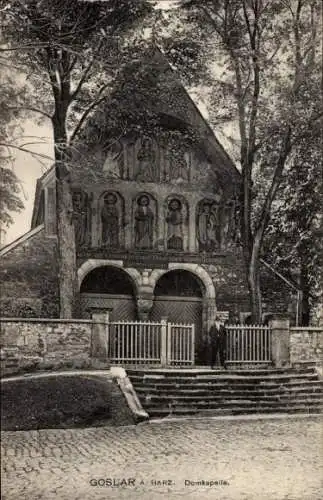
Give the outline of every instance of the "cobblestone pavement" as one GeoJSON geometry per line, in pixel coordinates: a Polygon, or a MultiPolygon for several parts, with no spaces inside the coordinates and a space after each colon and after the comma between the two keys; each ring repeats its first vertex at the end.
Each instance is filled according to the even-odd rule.
{"type": "Polygon", "coordinates": [[[209,419],[151,423],[119,428],[106,427],[82,429],[2,432],[2,500],[52,500],[144,499],[149,500],[187,498],[191,500],[318,500],[322,498],[322,421],[317,417],[308,418],[265,420],[215,420],[209,419]],[[90,485],[107,478],[121,479],[135,478],[134,485],[117,487],[90,485]],[[213,485],[194,484],[194,481],[215,481],[213,485]]]}

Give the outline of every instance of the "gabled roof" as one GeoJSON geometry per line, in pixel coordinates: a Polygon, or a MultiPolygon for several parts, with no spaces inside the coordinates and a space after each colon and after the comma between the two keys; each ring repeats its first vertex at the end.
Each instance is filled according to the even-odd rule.
{"type": "Polygon", "coordinates": [[[185,127],[197,132],[199,148],[207,157],[210,163],[216,164],[218,170],[226,176],[239,182],[240,174],[235,164],[217,138],[214,132],[204,117],[181,82],[177,72],[173,69],[165,56],[158,47],[153,47],[131,63],[121,71],[116,81],[115,89],[101,107],[94,114],[84,132],[85,141],[91,141],[98,131],[105,139],[119,137],[122,132],[121,124],[125,122],[140,126],[140,120],[144,121],[143,117],[152,115],[158,119],[158,123],[163,127],[181,130],[185,127]]]}

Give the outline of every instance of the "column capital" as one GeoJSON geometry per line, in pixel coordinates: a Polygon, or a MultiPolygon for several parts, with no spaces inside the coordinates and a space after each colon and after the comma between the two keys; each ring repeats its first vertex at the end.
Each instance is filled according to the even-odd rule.
{"type": "Polygon", "coordinates": [[[137,306],[139,320],[146,321],[149,319],[149,315],[151,310],[153,306],[153,297],[154,296],[151,295],[147,296],[137,297],[137,306]]]}

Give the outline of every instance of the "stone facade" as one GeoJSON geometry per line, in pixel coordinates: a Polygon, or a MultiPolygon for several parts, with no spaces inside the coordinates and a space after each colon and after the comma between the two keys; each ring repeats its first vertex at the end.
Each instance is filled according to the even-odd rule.
{"type": "Polygon", "coordinates": [[[305,363],[312,363],[317,365],[320,369],[323,376],[323,331],[322,327],[312,327],[296,328],[290,328],[290,356],[291,364],[294,365],[305,363]]]}
{"type": "MultiPolygon", "coordinates": [[[[72,159],[71,182],[73,209],[70,220],[74,223],[82,318],[91,318],[93,314],[108,312],[116,319],[160,319],[160,315],[195,323],[198,331],[204,334],[218,311],[230,313],[235,321],[248,313],[248,295],[245,272],[242,260],[238,220],[239,204],[240,174],[181,85],[175,81],[171,92],[167,92],[162,110],[170,124],[176,118],[194,127],[198,140],[192,141],[159,127],[157,132],[130,132],[120,137],[106,137],[75,152],[72,159]],[[164,283],[169,277],[168,288],[164,283]]],[[[15,244],[3,249],[0,276],[5,284],[2,291],[2,314],[8,316],[58,317],[58,294],[56,238],[55,173],[52,167],[37,183],[31,232],[15,244]]],[[[277,307],[274,295],[265,296],[267,312],[277,311],[277,307]]],[[[162,80],[172,69],[157,56],[162,80]]],[[[284,290],[279,298],[283,311],[290,300],[284,290]]]]}

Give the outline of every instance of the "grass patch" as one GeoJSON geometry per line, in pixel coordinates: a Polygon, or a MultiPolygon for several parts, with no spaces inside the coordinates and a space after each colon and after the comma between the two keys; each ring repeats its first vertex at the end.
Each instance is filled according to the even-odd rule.
{"type": "Polygon", "coordinates": [[[49,428],[69,428],[108,425],[114,425],[113,405],[115,405],[115,398],[120,396],[120,390],[114,382],[106,377],[99,377],[78,374],[71,376],[58,375],[6,381],[2,381],[1,386],[2,395],[1,422],[2,430],[31,430],[49,428]]]}

